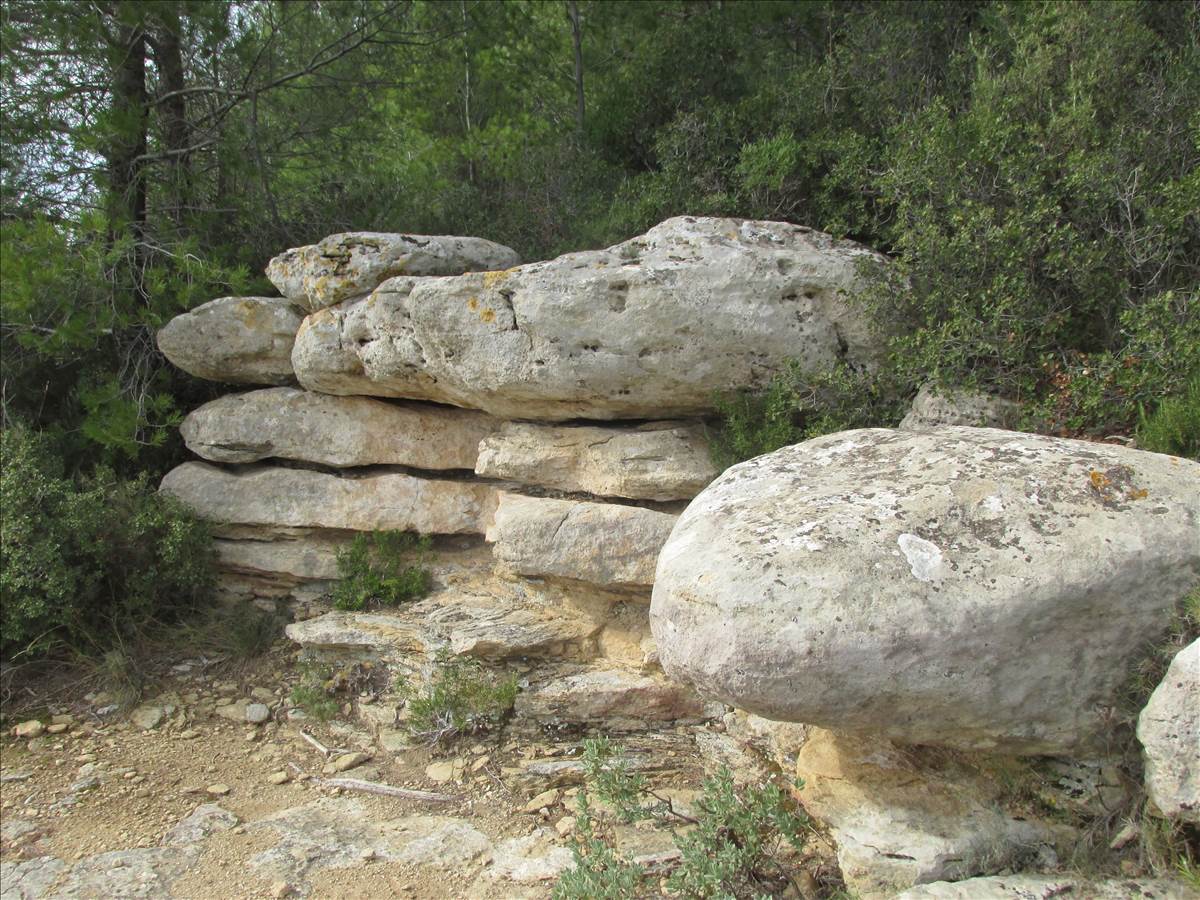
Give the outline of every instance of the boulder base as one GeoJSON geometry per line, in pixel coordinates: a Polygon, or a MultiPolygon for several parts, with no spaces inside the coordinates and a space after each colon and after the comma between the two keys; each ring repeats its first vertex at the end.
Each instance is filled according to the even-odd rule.
{"type": "Polygon", "coordinates": [[[1137,735],[1144,747],[1145,775],[1147,790],[1156,807],[1167,817],[1200,825],[1200,640],[1196,640],[1176,654],[1163,680],[1153,693],[1138,719],[1137,735]]]}

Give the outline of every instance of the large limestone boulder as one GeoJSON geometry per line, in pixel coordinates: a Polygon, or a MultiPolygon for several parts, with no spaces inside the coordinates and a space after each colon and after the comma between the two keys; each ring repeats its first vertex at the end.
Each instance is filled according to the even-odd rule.
{"type": "Polygon", "coordinates": [[[1044,826],[1007,812],[997,803],[998,787],[988,780],[942,756],[932,765],[877,738],[860,739],[813,728],[798,755],[795,774],[805,783],[797,795],[807,812],[826,826],[837,845],[838,862],[847,885],[860,897],[889,897],[912,885],[991,872],[1036,860],[1040,847],[1052,852],[1055,835],[1044,826]]]}
{"type": "Polygon", "coordinates": [[[1138,719],[1137,735],[1144,748],[1145,779],[1148,792],[1155,806],[1167,817],[1200,824],[1200,640],[1196,640],[1176,654],[1163,680],[1153,693],[1138,719]]]}
{"type": "Polygon", "coordinates": [[[867,366],[883,347],[852,298],[866,284],[862,263],[883,263],[883,258],[862,246],[787,223],[684,217],[667,220],[642,236],[604,250],[576,253],[506,271],[438,278],[397,277],[382,284],[368,299],[316,312],[303,325],[292,357],[300,382],[309,389],[335,394],[359,394],[423,399],[482,409],[504,418],[554,420],[670,417],[707,413],[717,391],[760,385],[793,359],[806,371],[824,371],[840,359],[867,366]]]}
{"type": "Polygon", "coordinates": [[[1068,874],[1045,875],[1031,874],[1013,874],[973,878],[958,882],[936,882],[917,886],[895,896],[894,900],[1060,900],[1065,897],[1093,900],[1194,900],[1196,892],[1185,883],[1161,879],[1136,879],[1126,878],[1096,881],[1068,874]]]}
{"type": "Polygon", "coordinates": [[[332,235],[313,245],[290,249],[270,260],[265,273],[283,295],[313,311],[368,293],[388,278],[399,275],[440,276],[510,268],[519,264],[519,257],[511,248],[477,237],[429,236],[371,232],[352,232],[332,235]]]}
{"type": "Polygon", "coordinates": [[[359,397],[334,397],[282,386],[222,397],[198,408],[186,418],[179,429],[189,449],[203,458],[223,463],[249,463],[273,457],[306,461],[336,467],[391,464],[433,470],[474,469],[480,441],[500,425],[489,416],[475,411],[417,403],[397,403],[359,397]]]}
{"type": "Polygon", "coordinates": [[[397,473],[370,474],[359,477],[346,477],[311,470],[265,467],[232,472],[206,463],[187,462],[165,475],[160,490],[181,500],[204,519],[220,523],[370,531],[396,529],[431,534],[483,533],[495,507],[495,491],[490,486],[465,482],[424,479],[397,473]]]}
{"type": "Polygon", "coordinates": [[[688,506],[659,557],[651,611],[652,627],[665,671],[737,707],[774,719],[884,734],[898,741],[1037,754],[1065,753],[1101,746],[1109,730],[1109,714],[1136,653],[1165,630],[1176,602],[1200,575],[1200,465],[1177,458],[1106,445],[968,427],[948,427],[926,432],[868,429],[829,435],[750,460],[728,470],[688,506]]]}
{"type": "Polygon", "coordinates": [[[653,583],[656,558],[678,517],[651,509],[624,505],[532,497],[502,492],[494,519],[485,536],[493,544],[498,569],[511,574],[564,578],[612,588],[647,587],[653,583]]]}
{"type": "Polygon", "coordinates": [[[661,422],[634,428],[613,428],[590,426],[557,426],[511,422],[482,440],[476,465],[477,474],[565,491],[590,493],[594,495],[666,501],[692,498],[717,475],[710,454],[702,425],[661,422]]]}
{"type": "Polygon", "coordinates": [[[287,298],[245,297],[226,297],[211,301],[172,319],[158,332],[157,341],[160,351],[177,367],[197,377],[229,383],[276,385],[294,383],[291,356],[295,336],[305,313],[287,298]]]}

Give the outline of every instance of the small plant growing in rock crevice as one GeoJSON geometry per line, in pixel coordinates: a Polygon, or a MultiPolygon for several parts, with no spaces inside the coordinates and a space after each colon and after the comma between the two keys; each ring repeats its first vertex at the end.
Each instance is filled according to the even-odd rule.
{"type": "Polygon", "coordinates": [[[574,865],[562,874],[554,890],[554,900],[581,900],[585,898],[633,898],[649,894],[645,881],[650,873],[615,850],[607,816],[593,812],[589,791],[613,809],[615,820],[630,823],[650,818],[678,830],[673,837],[681,856],[665,883],[670,895],[701,898],[749,898],[780,894],[792,879],[780,857],[785,844],[802,851],[811,828],[808,820],[779,785],[737,785],[726,767],[703,782],[701,797],[696,801],[694,817],[676,810],[670,800],[653,793],[643,776],[631,773],[614,744],[605,737],[584,742],[584,761],[587,789],[579,794],[573,849],[574,865]]]}
{"type": "Polygon", "coordinates": [[[458,736],[490,730],[501,724],[512,709],[518,690],[515,676],[503,677],[485,671],[477,660],[454,656],[444,649],[436,655],[429,677],[418,685],[406,680],[399,688],[405,700],[408,713],[406,724],[410,733],[432,745],[447,742],[458,736]]]}
{"type": "Polygon", "coordinates": [[[333,605],[339,610],[358,611],[373,605],[391,606],[424,597],[432,588],[432,575],[422,562],[432,546],[431,538],[410,532],[392,530],[356,535],[352,543],[337,555],[339,579],[332,592],[333,605]]]}
{"type": "Polygon", "coordinates": [[[339,705],[331,690],[332,668],[326,665],[309,662],[300,664],[301,681],[293,687],[291,694],[291,702],[308,716],[322,722],[332,719],[338,713],[339,705]]]}

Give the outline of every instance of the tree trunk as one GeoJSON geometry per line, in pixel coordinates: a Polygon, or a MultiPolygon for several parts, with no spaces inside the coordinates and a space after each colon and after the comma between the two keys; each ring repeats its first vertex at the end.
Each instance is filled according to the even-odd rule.
{"type": "Polygon", "coordinates": [[[117,42],[113,48],[114,66],[112,105],[113,120],[108,157],[110,230],[115,238],[123,226],[129,228],[136,240],[141,241],[144,235],[146,220],[146,184],[144,175],[148,116],[145,67],[146,57],[145,31],[142,23],[136,16],[123,16],[117,27],[117,42]]]}
{"type": "Polygon", "coordinates": [[[582,137],[585,119],[585,101],[582,44],[581,18],[577,0],[567,0],[567,11],[571,23],[574,55],[574,75],[576,99],[576,131],[578,136],[582,137]]]}
{"type": "Polygon", "coordinates": [[[159,78],[160,103],[164,148],[168,155],[168,212],[178,227],[182,224],[185,212],[193,203],[192,188],[191,159],[186,151],[191,141],[191,130],[187,117],[185,94],[185,74],[181,51],[181,28],[177,11],[169,4],[161,3],[153,8],[158,27],[153,30],[151,45],[159,78]]]}

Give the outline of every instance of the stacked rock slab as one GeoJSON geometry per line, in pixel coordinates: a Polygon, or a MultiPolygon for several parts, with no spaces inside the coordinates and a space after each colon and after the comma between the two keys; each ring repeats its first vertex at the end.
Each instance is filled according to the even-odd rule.
{"type": "Polygon", "coordinates": [[[381,659],[411,672],[445,651],[520,669],[517,720],[623,729],[700,720],[709,712],[692,689],[663,677],[649,627],[648,610],[656,560],[685,504],[714,478],[703,422],[717,392],[758,385],[795,359],[808,370],[871,365],[880,348],[851,299],[864,283],[864,264],[883,260],[863,247],[785,223],[678,217],[618,246],[522,266],[510,249],[476,238],[349,233],[281,254],[266,269],[283,298],[224,298],[171,321],[160,334],[160,348],[176,364],[201,378],[271,387],[225,396],[194,411],[180,429],[189,448],[200,458],[169,473],[162,486],[215,524],[219,557],[231,595],[315,604],[337,576],[337,556],[356,533],[397,528],[435,535],[434,593],[415,604],[365,613],[323,611],[290,625],[288,634],[314,653],[381,659]]]}

